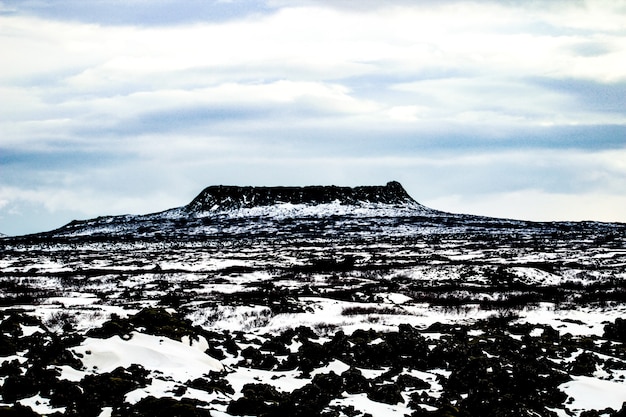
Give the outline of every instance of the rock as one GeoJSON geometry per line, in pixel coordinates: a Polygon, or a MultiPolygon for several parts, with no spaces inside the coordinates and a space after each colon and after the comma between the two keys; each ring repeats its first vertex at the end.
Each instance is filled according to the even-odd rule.
{"type": "Polygon", "coordinates": [[[246,384],[242,389],[243,396],[232,402],[228,405],[227,410],[228,414],[241,416],[265,414],[274,411],[285,398],[285,394],[278,392],[273,386],[266,384],[246,384]]]}
{"type": "Polygon", "coordinates": [[[312,383],[320,388],[321,392],[327,393],[334,397],[338,396],[343,392],[344,386],[342,377],[331,371],[330,373],[324,374],[318,374],[313,378],[312,383]]]}
{"type": "Polygon", "coordinates": [[[157,398],[150,396],[141,400],[137,403],[126,408],[123,408],[113,414],[113,417],[210,417],[211,415],[208,410],[198,407],[199,403],[193,400],[187,399],[178,400],[170,398],[157,398]]]}
{"type": "Polygon", "coordinates": [[[24,406],[20,404],[16,404],[12,406],[0,406],[0,415],[4,417],[40,417],[40,415],[34,412],[30,407],[24,406]]]}
{"type": "Polygon", "coordinates": [[[343,377],[345,391],[351,394],[365,393],[369,391],[371,387],[371,385],[367,378],[363,376],[361,371],[353,367],[346,371],[341,374],[342,379],[343,377]]]}
{"type": "Polygon", "coordinates": [[[404,402],[404,398],[402,397],[400,388],[394,383],[390,383],[372,387],[372,388],[368,394],[368,398],[373,401],[380,402],[393,405],[404,402]]]}
{"type": "Polygon", "coordinates": [[[612,340],[618,341],[626,343],[626,319],[616,318],[615,322],[605,325],[603,337],[607,339],[612,340]]]}
{"type": "Polygon", "coordinates": [[[592,376],[596,369],[596,365],[600,360],[593,354],[588,352],[584,352],[579,355],[576,358],[569,366],[569,370],[571,374],[576,375],[592,376]]]}
{"type": "Polygon", "coordinates": [[[398,376],[397,381],[397,385],[402,389],[410,388],[415,389],[430,389],[430,384],[417,377],[405,374],[403,374],[398,376]]]}

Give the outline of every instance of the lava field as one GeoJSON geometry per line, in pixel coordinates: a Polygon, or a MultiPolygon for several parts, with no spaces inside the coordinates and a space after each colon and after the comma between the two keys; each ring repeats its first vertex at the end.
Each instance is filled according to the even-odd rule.
{"type": "Polygon", "coordinates": [[[397,182],[380,187],[330,188],[209,187],[187,206],[156,214],[115,216],[73,222],[49,233],[0,238],[0,414],[10,416],[416,416],[626,416],[626,225],[591,222],[539,223],[446,213],[424,207],[408,196],[397,182]]]}

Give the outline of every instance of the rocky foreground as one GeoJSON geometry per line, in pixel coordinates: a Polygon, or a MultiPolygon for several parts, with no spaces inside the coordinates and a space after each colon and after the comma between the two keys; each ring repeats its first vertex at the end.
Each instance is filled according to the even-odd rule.
{"type": "MultiPolygon", "coordinates": [[[[626,320],[619,319],[605,326],[603,336],[571,336],[546,325],[512,324],[512,316],[498,315],[471,325],[448,325],[436,323],[421,331],[410,325],[402,325],[392,331],[357,330],[350,334],[340,331],[322,337],[308,327],[300,326],[278,334],[252,335],[241,332],[216,332],[197,326],[175,314],[158,308],[143,310],[126,318],[114,317],[84,334],[72,330],[72,317],[60,315],[47,324],[63,327],[63,332],[51,332],[45,324],[24,312],[3,312],[1,325],[2,385],[0,392],[4,402],[13,404],[0,408],[2,415],[37,416],[30,408],[47,408],[46,416],[207,416],[211,415],[310,416],[367,416],[369,410],[388,415],[433,416],[549,416],[570,415],[578,405],[575,401],[591,402],[595,399],[573,399],[568,396],[599,374],[605,375],[599,388],[608,398],[611,390],[623,390],[626,373],[626,320]],[[153,335],[153,349],[172,341],[180,342],[179,351],[170,351],[172,355],[185,354],[180,365],[201,366],[187,379],[168,369],[169,363],[163,358],[156,363],[148,357],[133,358],[146,365],[131,363],[141,335],[153,335]],[[199,365],[183,347],[201,346],[206,354],[218,360],[199,365]],[[97,350],[98,341],[113,348],[97,350]]],[[[611,404],[599,410],[585,410],[580,416],[626,416],[626,406],[611,404]]]]}

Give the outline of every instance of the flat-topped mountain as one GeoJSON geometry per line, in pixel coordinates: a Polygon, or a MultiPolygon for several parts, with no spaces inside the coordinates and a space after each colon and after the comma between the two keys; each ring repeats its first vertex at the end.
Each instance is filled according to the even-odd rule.
{"type": "Polygon", "coordinates": [[[268,187],[212,186],[205,189],[184,209],[188,212],[196,212],[219,211],[237,209],[244,209],[282,204],[305,205],[335,204],[359,206],[371,204],[380,204],[400,206],[414,206],[419,204],[409,196],[400,183],[393,181],[383,186],[366,186],[350,187],[328,186],[284,187],[268,187]]]}
{"type": "Polygon", "coordinates": [[[94,238],[108,240],[169,240],[269,238],[312,239],[342,239],[387,238],[427,234],[476,233],[479,229],[488,234],[513,233],[523,229],[534,229],[552,233],[557,230],[583,227],[583,225],[529,222],[441,212],[421,205],[408,194],[399,182],[392,181],[383,186],[365,186],[351,187],[329,186],[278,187],[226,186],[209,186],[187,205],[152,214],[107,216],[86,220],[74,221],[58,229],[30,237],[47,239],[54,238],[94,238]]]}
{"type": "Polygon", "coordinates": [[[240,236],[248,234],[274,236],[278,234],[302,233],[330,235],[352,233],[367,233],[384,228],[390,233],[410,233],[407,228],[397,229],[401,218],[408,219],[418,216],[431,218],[438,215],[447,215],[419,204],[405,190],[400,183],[393,181],[381,186],[360,186],[354,187],[332,186],[274,187],[228,186],[220,185],[207,187],[187,205],[157,213],[138,215],[105,216],[88,220],[74,221],[65,226],[42,235],[53,237],[99,236],[105,238],[127,238],[131,239],[156,237],[171,238],[183,238],[233,235],[240,236]]]}

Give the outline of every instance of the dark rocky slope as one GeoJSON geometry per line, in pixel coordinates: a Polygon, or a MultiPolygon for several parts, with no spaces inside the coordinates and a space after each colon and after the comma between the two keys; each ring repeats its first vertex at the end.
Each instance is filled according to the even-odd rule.
{"type": "Polygon", "coordinates": [[[112,241],[161,240],[210,240],[250,238],[281,238],[286,236],[302,238],[362,239],[371,237],[375,239],[438,234],[473,235],[477,233],[551,235],[589,233],[611,236],[626,225],[591,222],[548,222],[544,223],[448,213],[425,207],[412,198],[398,182],[390,182],[383,186],[340,187],[336,186],[268,187],[211,186],[205,189],[187,205],[157,213],[141,215],[102,216],[94,219],[75,221],[54,231],[10,239],[17,241],[33,242],[84,239],[112,241]]]}
{"type": "Polygon", "coordinates": [[[316,205],[321,204],[338,203],[344,205],[358,205],[372,203],[395,205],[418,204],[415,200],[409,196],[400,183],[393,181],[383,186],[363,186],[355,187],[323,186],[288,187],[267,187],[213,186],[205,188],[184,210],[188,212],[197,212],[227,210],[275,205],[281,203],[316,205]]]}
{"type": "MultiPolygon", "coordinates": [[[[398,182],[390,182],[383,186],[340,187],[336,186],[277,187],[209,186],[187,205],[157,213],[141,215],[102,216],[94,219],[75,221],[53,231],[33,236],[37,238],[104,237],[108,239],[169,238],[205,238],[227,230],[229,234],[250,233],[272,233],[275,229],[289,230],[294,224],[285,224],[286,219],[300,220],[304,218],[313,222],[312,227],[317,231],[350,230],[346,225],[356,218],[362,229],[364,219],[374,219],[375,223],[388,222],[413,216],[432,216],[437,215],[452,216],[423,206],[413,199],[398,182]]],[[[369,228],[379,228],[377,224],[369,228]]]]}

